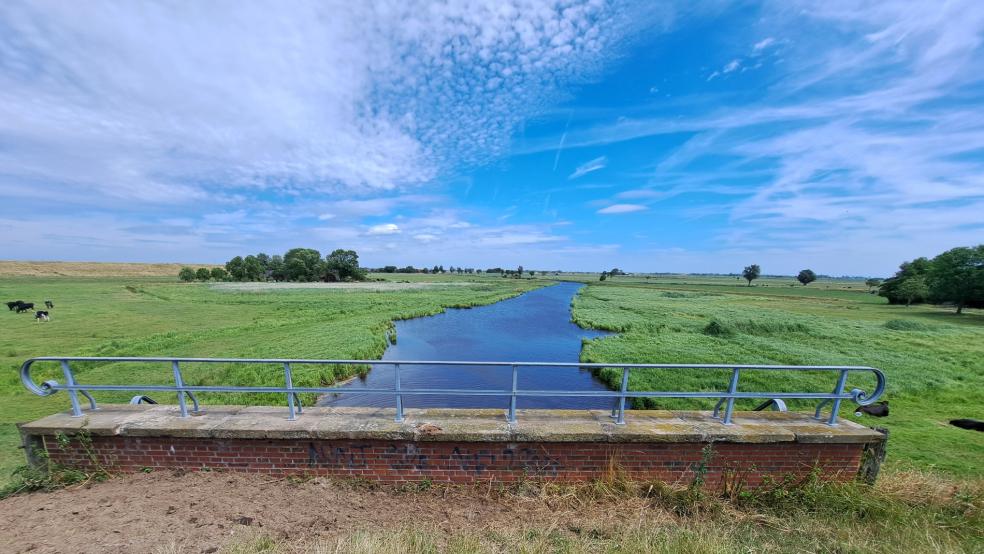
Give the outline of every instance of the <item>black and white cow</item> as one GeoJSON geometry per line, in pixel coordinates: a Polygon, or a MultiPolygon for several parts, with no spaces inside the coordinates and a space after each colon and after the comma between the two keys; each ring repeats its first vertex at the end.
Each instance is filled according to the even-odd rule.
{"type": "Polygon", "coordinates": [[[49,315],[47,311],[36,311],[35,314],[35,319],[39,324],[42,320],[46,322],[50,320],[49,315]]]}

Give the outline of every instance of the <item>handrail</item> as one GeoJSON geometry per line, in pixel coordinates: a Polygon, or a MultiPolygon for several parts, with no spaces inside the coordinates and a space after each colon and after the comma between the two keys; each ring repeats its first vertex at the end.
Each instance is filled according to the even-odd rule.
{"type": "Polygon", "coordinates": [[[182,418],[189,416],[185,395],[193,401],[193,413],[199,412],[198,392],[275,393],[286,394],[289,420],[295,420],[302,409],[299,394],[353,393],[390,395],[396,398],[396,421],[403,421],[403,395],[498,396],[510,398],[507,414],[508,422],[516,422],[516,397],[550,396],[611,398],[615,400],[611,416],[617,424],[625,424],[626,398],[699,398],[719,399],[712,416],[717,418],[722,404],[726,405],[722,423],[728,425],[733,423],[734,401],[738,399],[795,399],[820,400],[814,416],[819,420],[824,406],[831,404],[827,425],[836,425],[841,402],[849,399],[860,405],[870,405],[884,393],[886,381],[882,370],[865,366],[816,366],[725,364],[651,364],[520,362],[350,360],[153,357],[108,357],[48,356],[28,359],[21,367],[21,381],[28,390],[39,396],[48,396],[63,390],[69,394],[74,418],[83,416],[79,395],[85,396],[93,410],[98,408],[90,391],[159,391],[176,393],[182,418]],[[415,365],[467,366],[476,367],[509,367],[512,372],[512,384],[510,389],[408,389],[402,387],[400,379],[401,367],[415,365]],[[293,385],[292,364],[319,365],[345,365],[392,366],[394,370],[394,388],[353,389],[334,387],[298,387],[293,385]],[[622,370],[620,388],[616,391],[531,390],[518,388],[518,372],[520,368],[541,368],[562,367],[585,369],[613,368],[622,370]],[[207,386],[186,384],[181,370],[181,363],[231,363],[280,365],[284,375],[284,386],[207,386]],[[629,373],[634,369],[685,369],[732,370],[727,389],[720,392],[652,391],[628,391],[629,373]],[[78,384],[69,362],[169,363],[174,385],[116,385],[78,384]],[[837,372],[837,382],[831,392],[738,392],[738,384],[742,371],[824,371],[837,372]],[[31,376],[31,368],[35,362],[59,362],[65,379],[65,385],[52,379],[38,385],[31,376]],[[844,391],[849,372],[866,372],[875,375],[876,385],[871,395],[859,388],[844,391]]]}

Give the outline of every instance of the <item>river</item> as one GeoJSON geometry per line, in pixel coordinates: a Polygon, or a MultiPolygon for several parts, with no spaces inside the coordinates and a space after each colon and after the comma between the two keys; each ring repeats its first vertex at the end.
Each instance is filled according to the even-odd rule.
{"type": "MultiPolygon", "coordinates": [[[[571,299],[584,284],[561,282],[486,306],[464,309],[449,309],[440,314],[396,322],[397,343],[386,350],[383,360],[578,362],[582,340],[606,336],[606,332],[582,329],[570,321],[571,299]]],[[[507,389],[511,388],[511,369],[450,366],[401,366],[402,388],[507,389]]],[[[609,390],[588,371],[573,366],[562,368],[519,368],[519,389],[550,390],[609,390]]],[[[378,366],[363,377],[353,379],[341,386],[351,389],[351,393],[325,395],[318,403],[324,406],[394,406],[394,398],[388,395],[359,394],[357,390],[367,388],[393,388],[394,374],[390,366],[378,366]]],[[[405,395],[404,405],[410,407],[507,407],[509,398],[470,396],[444,397],[405,395]]],[[[517,402],[519,408],[551,408],[594,409],[611,407],[610,399],[566,397],[520,397],[517,402]]]]}

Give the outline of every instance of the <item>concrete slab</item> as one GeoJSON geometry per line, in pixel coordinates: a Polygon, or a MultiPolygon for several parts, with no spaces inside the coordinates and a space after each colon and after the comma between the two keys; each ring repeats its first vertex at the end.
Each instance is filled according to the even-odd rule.
{"type": "Polygon", "coordinates": [[[812,414],[769,412],[736,412],[733,425],[726,426],[708,412],[686,411],[628,411],[625,425],[616,425],[607,410],[518,410],[516,424],[508,423],[504,409],[406,409],[404,422],[395,422],[393,408],[306,407],[296,421],[289,421],[286,407],[209,406],[203,414],[182,419],[175,405],[116,405],[104,404],[98,411],[85,411],[83,418],[74,418],[66,413],[55,414],[21,426],[24,433],[31,435],[52,435],[59,432],[72,433],[84,428],[93,435],[154,436],[205,438],[291,439],[490,442],[605,442],[626,443],[657,442],[671,443],[718,442],[751,443],[872,443],[884,440],[883,434],[845,419],[833,428],[813,419],[812,414]]]}

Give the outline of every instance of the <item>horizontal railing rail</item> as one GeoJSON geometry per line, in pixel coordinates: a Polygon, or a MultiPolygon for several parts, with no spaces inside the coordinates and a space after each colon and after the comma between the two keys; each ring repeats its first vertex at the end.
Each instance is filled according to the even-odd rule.
{"type": "Polygon", "coordinates": [[[742,399],[800,400],[818,400],[814,416],[821,420],[824,407],[831,406],[827,424],[836,426],[842,401],[850,400],[860,405],[871,404],[883,394],[887,380],[881,370],[865,366],[820,366],[724,364],[647,364],[520,362],[430,361],[282,359],[143,357],[54,357],[29,358],[21,367],[21,381],[28,390],[41,397],[65,390],[71,401],[73,417],[81,417],[83,413],[79,395],[87,398],[91,410],[98,409],[92,391],[168,392],[176,394],[181,417],[189,417],[187,401],[192,400],[192,413],[199,413],[201,405],[195,393],[273,393],[286,395],[289,420],[295,420],[302,411],[300,394],[352,394],[389,395],[395,397],[396,421],[404,420],[403,400],[405,396],[486,396],[509,397],[507,420],[515,423],[518,397],[592,397],[613,399],[612,417],[617,424],[624,424],[627,399],[635,398],[718,399],[712,415],[726,425],[733,424],[734,401],[742,399]],[[401,366],[436,366],[490,367],[511,368],[511,388],[487,389],[434,389],[402,388],[401,383],[401,366]],[[293,365],[337,365],[390,366],[394,372],[393,388],[298,387],[293,385],[293,365]],[[622,369],[619,390],[546,390],[520,389],[518,377],[520,368],[531,369],[541,368],[622,369]],[[214,364],[222,363],[276,365],[283,374],[284,386],[223,386],[186,384],[181,364],[214,364]],[[628,389],[630,371],[640,369],[695,370],[730,370],[730,378],[726,389],[719,391],[641,391],[628,389]],[[170,363],[173,384],[79,384],[70,362],[143,363],[170,363]],[[742,371],[827,371],[837,376],[831,392],[738,391],[742,371]],[[31,376],[32,367],[39,362],[59,362],[65,383],[51,380],[37,384],[31,376]],[[872,394],[857,388],[846,391],[848,377],[851,372],[872,374],[876,381],[872,394]]]}

